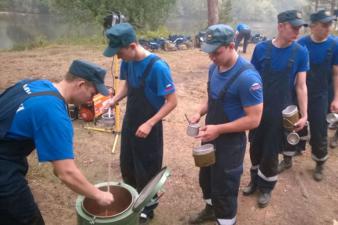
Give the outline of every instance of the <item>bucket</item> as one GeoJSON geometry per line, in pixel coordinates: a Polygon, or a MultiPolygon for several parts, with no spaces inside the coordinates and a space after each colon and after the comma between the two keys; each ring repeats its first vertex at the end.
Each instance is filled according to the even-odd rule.
{"type": "Polygon", "coordinates": [[[102,114],[101,119],[97,122],[101,125],[105,127],[114,127],[115,123],[115,116],[113,114],[105,113],[106,114],[102,114]]]}
{"type": "Polygon", "coordinates": [[[89,199],[83,196],[78,196],[76,200],[76,208],[78,225],[139,225],[139,217],[142,210],[147,203],[151,201],[151,200],[162,187],[170,173],[167,168],[163,168],[146,186],[141,192],[140,194],[132,187],[122,182],[105,182],[94,185],[103,191],[107,191],[108,185],[110,191],[114,197],[114,202],[110,205],[106,207],[103,207],[97,204],[96,200],[89,199]]]}
{"type": "Polygon", "coordinates": [[[215,159],[215,150],[213,145],[211,144],[205,144],[203,145],[193,149],[193,155],[196,167],[206,167],[214,164],[216,160],[215,159]]]}
{"type": "Polygon", "coordinates": [[[286,130],[290,131],[294,130],[294,125],[299,119],[298,109],[296,105],[291,105],[287,107],[282,111],[283,119],[283,126],[286,130]]]}
{"type": "Polygon", "coordinates": [[[188,136],[194,137],[198,135],[200,126],[198,123],[190,123],[187,128],[187,131],[186,132],[188,136]]]}

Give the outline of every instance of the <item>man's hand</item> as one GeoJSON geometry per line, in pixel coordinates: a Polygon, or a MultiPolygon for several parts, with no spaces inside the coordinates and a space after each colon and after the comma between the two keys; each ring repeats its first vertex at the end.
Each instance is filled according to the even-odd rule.
{"type": "Polygon", "coordinates": [[[113,109],[117,103],[117,102],[114,97],[108,100],[103,103],[102,112],[103,113],[107,112],[109,108],[113,109]]]}
{"type": "Polygon", "coordinates": [[[96,198],[97,203],[102,206],[107,206],[111,204],[114,200],[114,198],[112,194],[112,193],[104,191],[98,190],[98,194],[96,198]]]}
{"type": "Polygon", "coordinates": [[[303,129],[306,124],[307,120],[307,117],[304,117],[300,118],[294,125],[296,133],[297,132],[303,129]]]}
{"type": "Polygon", "coordinates": [[[338,99],[334,99],[331,104],[330,107],[330,111],[336,113],[338,113],[338,99]]]}
{"type": "Polygon", "coordinates": [[[194,123],[192,124],[197,123],[200,121],[201,115],[198,113],[195,114],[189,119],[191,123],[194,123]]]}
{"type": "Polygon", "coordinates": [[[148,136],[152,129],[152,125],[148,122],[146,122],[142,124],[137,130],[135,134],[137,137],[142,138],[146,138],[148,136]]]}
{"type": "Polygon", "coordinates": [[[220,135],[219,130],[217,125],[206,125],[205,127],[201,128],[200,127],[200,132],[198,136],[195,137],[201,139],[202,142],[207,142],[211,141],[215,139],[220,135]]]}

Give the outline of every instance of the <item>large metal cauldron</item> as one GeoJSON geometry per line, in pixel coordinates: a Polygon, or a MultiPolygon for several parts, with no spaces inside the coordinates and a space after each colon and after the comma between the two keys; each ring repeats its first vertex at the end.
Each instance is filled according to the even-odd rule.
{"type": "Polygon", "coordinates": [[[78,196],[76,203],[76,208],[78,225],[102,225],[100,224],[109,225],[139,225],[139,215],[144,207],[155,195],[162,187],[170,173],[167,168],[163,168],[160,173],[156,175],[138,195],[137,191],[132,187],[122,182],[110,182],[100,183],[96,185],[99,189],[106,191],[109,183],[109,190],[114,196],[115,201],[109,207],[101,207],[93,200],[86,198],[83,196],[78,196]]]}

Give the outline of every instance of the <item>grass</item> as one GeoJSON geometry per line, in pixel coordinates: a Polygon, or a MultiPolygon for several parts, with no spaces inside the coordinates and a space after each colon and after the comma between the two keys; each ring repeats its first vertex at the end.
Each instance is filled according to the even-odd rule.
{"type": "MultiPolygon", "coordinates": [[[[75,36],[63,37],[53,40],[49,40],[43,36],[38,36],[32,41],[26,43],[20,44],[16,44],[10,49],[4,51],[22,51],[34,49],[39,48],[43,48],[52,46],[57,45],[61,45],[84,46],[88,46],[95,47],[103,45],[106,45],[106,40],[102,32],[92,36],[75,36]]],[[[166,39],[171,32],[165,27],[163,26],[154,31],[141,31],[137,33],[138,39],[149,39],[162,37],[166,39]]]]}

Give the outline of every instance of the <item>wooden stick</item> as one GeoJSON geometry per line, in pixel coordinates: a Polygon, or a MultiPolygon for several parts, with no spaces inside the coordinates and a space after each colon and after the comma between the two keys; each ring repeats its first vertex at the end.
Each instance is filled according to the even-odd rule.
{"type": "Polygon", "coordinates": [[[118,132],[115,136],[114,142],[112,150],[112,154],[116,153],[115,152],[116,147],[119,136],[118,132]]]}
{"type": "Polygon", "coordinates": [[[304,185],[304,184],[301,180],[301,179],[297,173],[295,176],[296,180],[299,184],[302,194],[305,198],[308,198],[309,196],[308,192],[305,186],[304,185]]]}

